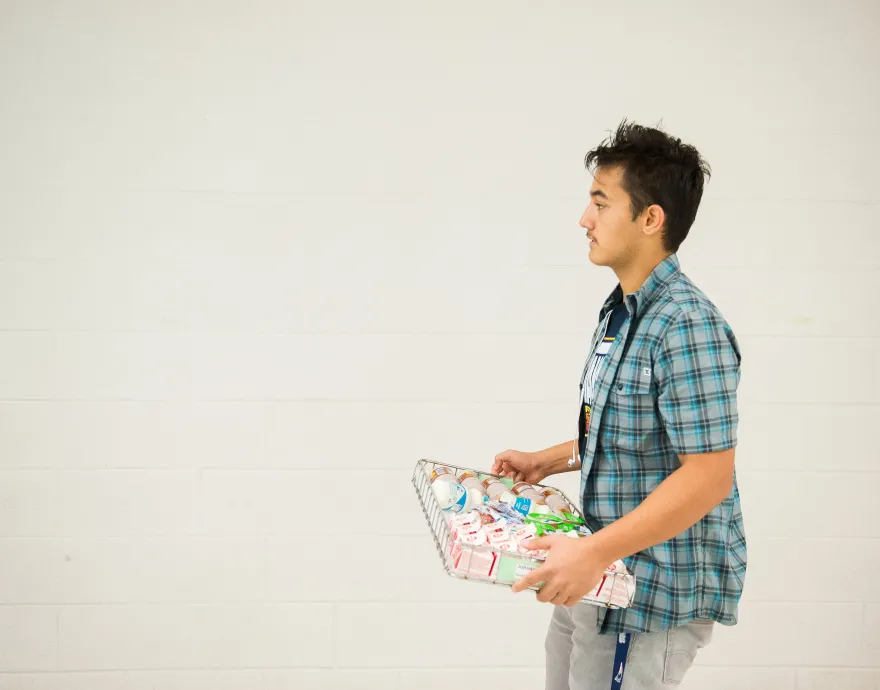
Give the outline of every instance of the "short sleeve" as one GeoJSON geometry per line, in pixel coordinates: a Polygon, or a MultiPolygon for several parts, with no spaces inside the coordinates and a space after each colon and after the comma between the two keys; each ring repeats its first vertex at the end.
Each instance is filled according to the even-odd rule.
{"type": "Polygon", "coordinates": [[[681,313],[668,328],[661,342],[655,361],[655,378],[658,388],[658,410],[673,448],[677,454],[698,454],[725,450],[736,446],[738,417],[737,401],[741,356],[734,334],[720,315],[707,311],[698,310],[681,313]]]}

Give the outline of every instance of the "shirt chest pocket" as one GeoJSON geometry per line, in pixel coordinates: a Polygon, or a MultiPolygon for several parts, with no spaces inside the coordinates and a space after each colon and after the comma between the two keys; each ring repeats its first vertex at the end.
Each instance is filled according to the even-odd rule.
{"type": "Polygon", "coordinates": [[[609,445],[628,450],[643,450],[656,442],[654,436],[661,429],[656,404],[656,385],[649,373],[645,376],[643,367],[627,372],[619,372],[613,383],[606,403],[607,425],[603,419],[603,445],[609,445]]]}

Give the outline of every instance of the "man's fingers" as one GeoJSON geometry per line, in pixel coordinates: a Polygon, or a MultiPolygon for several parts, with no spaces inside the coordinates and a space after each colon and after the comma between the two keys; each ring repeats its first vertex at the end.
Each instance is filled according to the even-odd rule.
{"type": "Polygon", "coordinates": [[[579,603],[582,600],[578,597],[569,597],[571,598],[567,599],[563,605],[567,607],[572,607],[579,603]]]}
{"type": "Polygon", "coordinates": [[[551,581],[547,581],[541,588],[536,595],[537,600],[543,603],[552,603],[559,595],[559,588],[551,581]]]}
{"type": "Polygon", "coordinates": [[[557,540],[557,535],[552,535],[550,536],[538,537],[522,541],[522,546],[530,550],[550,550],[557,540]]]}
{"type": "Polygon", "coordinates": [[[512,585],[511,590],[515,593],[523,591],[545,580],[549,571],[546,565],[542,565],[528,573],[512,585]]]}
{"type": "Polygon", "coordinates": [[[504,451],[495,455],[494,461],[492,467],[492,474],[501,474],[507,459],[509,451],[504,451]]]}
{"type": "Polygon", "coordinates": [[[520,482],[524,481],[524,474],[521,472],[517,472],[514,477],[514,478],[516,482],[520,482]]]}
{"type": "Polygon", "coordinates": [[[548,602],[556,606],[562,606],[568,601],[569,597],[563,592],[561,591],[548,602]]]}

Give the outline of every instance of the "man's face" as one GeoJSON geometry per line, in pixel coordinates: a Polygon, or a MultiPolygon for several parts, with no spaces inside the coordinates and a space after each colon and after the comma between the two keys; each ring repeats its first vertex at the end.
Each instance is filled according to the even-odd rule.
{"type": "Polygon", "coordinates": [[[633,221],[630,198],[622,186],[623,169],[619,167],[597,168],[591,188],[591,200],[580,221],[580,226],[587,230],[590,251],[589,258],[593,264],[615,268],[627,265],[639,251],[646,238],[641,228],[640,217],[633,221]]]}

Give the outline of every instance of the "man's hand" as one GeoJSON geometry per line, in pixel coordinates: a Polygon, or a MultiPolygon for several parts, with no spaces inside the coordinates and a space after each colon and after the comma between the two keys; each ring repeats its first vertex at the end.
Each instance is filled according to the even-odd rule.
{"type": "Polygon", "coordinates": [[[541,483],[549,474],[537,453],[531,453],[514,450],[507,450],[496,455],[491,472],[495,474],[510,478],[517,482],[522,481],[532,484],[541,483]]]}
{"type": "Polygon", "coordinates": [[[515,583],[512,587],[512,592],[519,592],[539,583],[544,583],[536,597],[539,601],[571,607],[575,605],[599,583],[612,560],[597,549],[592,536],[581,537],[576,539],[559,534],[528,540],[522,544],[532,550],[548,550],[544,564],[532,571],[515,583]]]}

